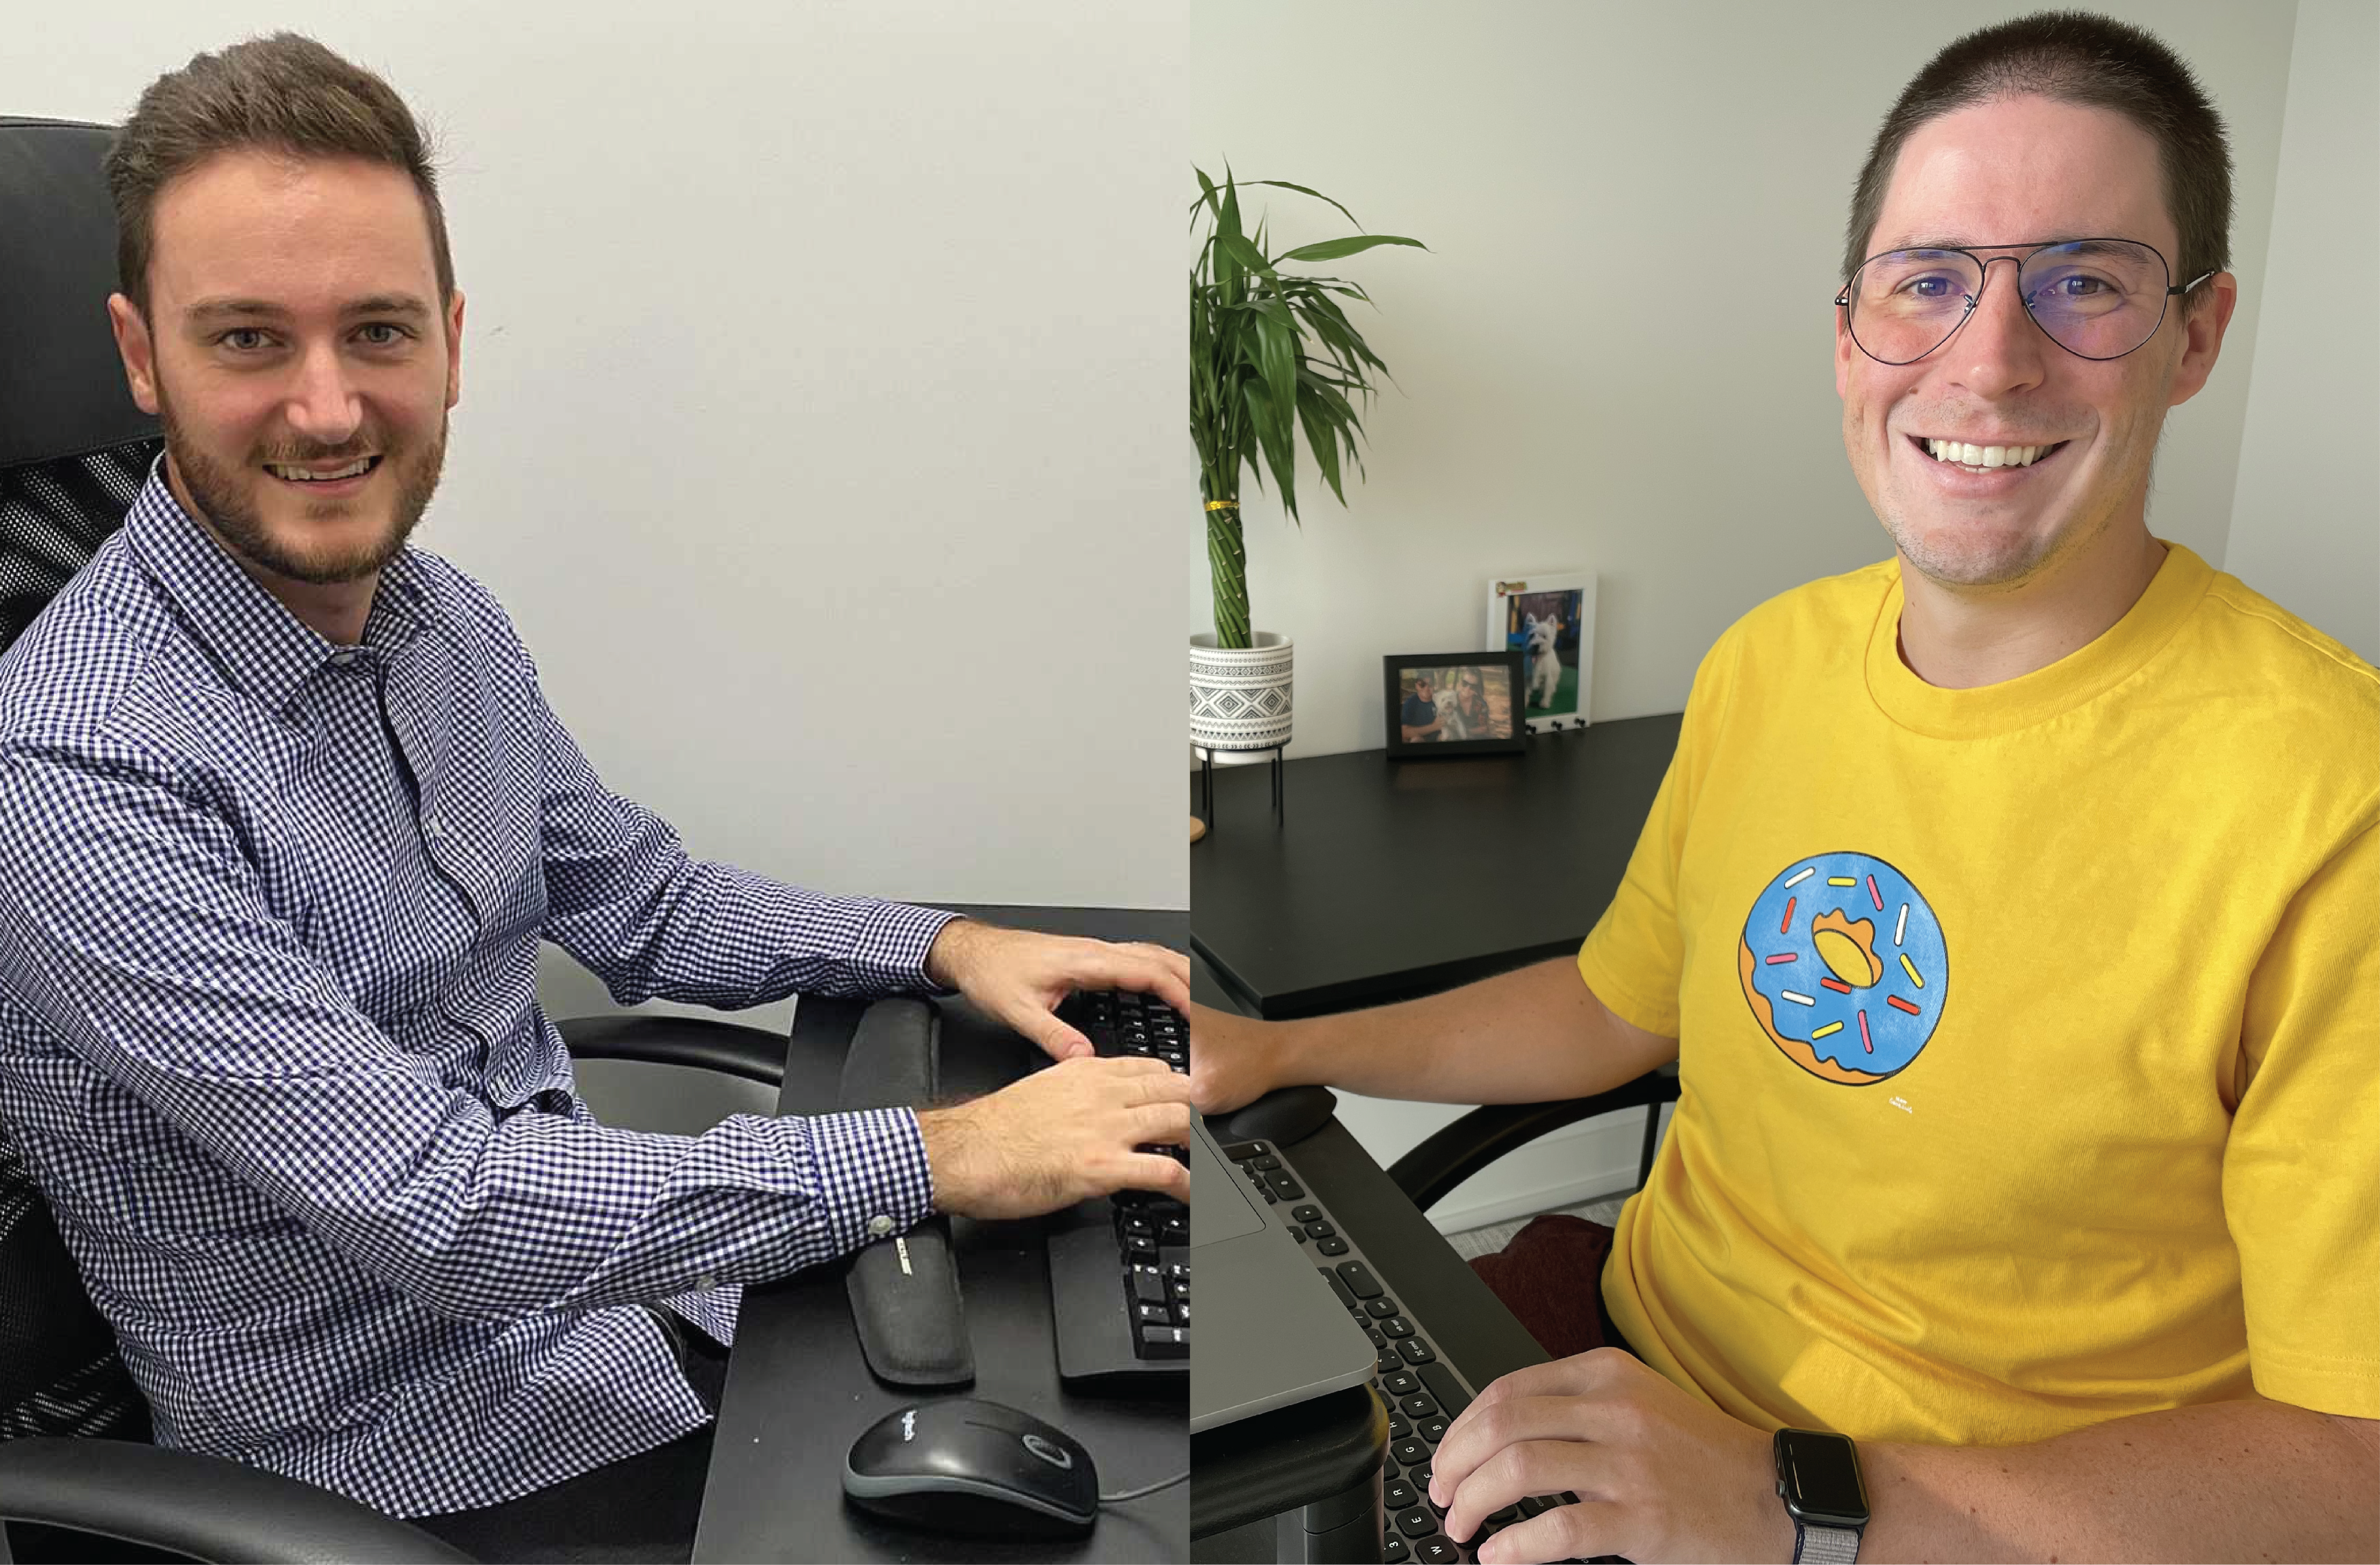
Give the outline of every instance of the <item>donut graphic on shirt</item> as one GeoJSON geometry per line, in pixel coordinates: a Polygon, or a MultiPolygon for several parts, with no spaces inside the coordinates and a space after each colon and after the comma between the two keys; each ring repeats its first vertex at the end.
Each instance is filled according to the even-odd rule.
{"type": "Polygon", "coordinates": [[[1745,998],[1763,1030],[1790,1059],[1815,1076],[1847,1085],[1869,1085],[1906,1069],[1931,1038],[1949,989],[1947,945],[1940,924],[1921,892],[1900,871],[1880,857],[1854,852],[1835,852],[1798,859],[1782,869],[1755,901],[1739,942],[1739,969],[1745,998]]]}

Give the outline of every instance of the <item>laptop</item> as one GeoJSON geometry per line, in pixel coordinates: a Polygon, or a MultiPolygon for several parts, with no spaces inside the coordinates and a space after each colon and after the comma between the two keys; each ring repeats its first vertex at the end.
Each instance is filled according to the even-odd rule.
{"type": "Polygon", "coordinates": [[[1203,1119],[1195,1117],[1191,1145],[1193,1263],[1196,1272],[1199,1315],[1191,1373],[1191,1431],[1197,1433],[1367,1381],[1376,1370],[1377,1352],[1319,1273],[1310,1256],[1250,1195],[1248,1184],[1218,1149],[1203,1119]]]}

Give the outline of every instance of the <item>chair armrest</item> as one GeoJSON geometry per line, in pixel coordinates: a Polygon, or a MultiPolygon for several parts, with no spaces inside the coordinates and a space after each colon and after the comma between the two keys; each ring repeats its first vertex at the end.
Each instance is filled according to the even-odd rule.
{"type": "Polygon", "coordinates": [[[272,1565],[469,1560],[441,1539],[337,1494],[282,1475],[210,1456],[128,1442],[91,1438],[29,1438],[0,1443],[0,1515],[175,1552],[208,1561],[258,1561],[272,1565]]]}
{"type": "Polygon", "coordinates": [[[1389,1176],[1420,1209],[1425,1211],[1473,1175],[1509,1152],[1552,1131],[1578,1121],[1632,1107],[1658,1106],[1679,1098],[1679,1085],[1673,1062],[1600,1095],[1547,1103],[1488,1106],[1477,1109],[1430,1135],[1388,1169],[1389,1176]]]}
{"type": "Polygon", "coordinates": [[[557,1024],[570,1055],[578,1060],[616,1060],[706,1069],[751,1080],[773,1087],[781,1087],[789,1038],[773,1031],[719,1021],[663,1015],[578,1017],[557,1024]]]}

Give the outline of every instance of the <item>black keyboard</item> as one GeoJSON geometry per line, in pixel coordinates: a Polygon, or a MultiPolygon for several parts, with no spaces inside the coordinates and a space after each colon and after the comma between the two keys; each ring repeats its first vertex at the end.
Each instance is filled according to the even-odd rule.
{"type": "Polygon", "coordinates": [[[1378,1356],[1371,1389],[1390,1413],[1390,1446],[1382,1474],[1385,1524],[1381,1558],[1386,1564],[1449,1565],[1475,1559],[1475,1545],[1500,1530],[1559,1504],[1577,1502],[1574,1494],[1528,1498],[1488,1518],[1475,1537],[1460,1546],[1445,1535],[1440,1525],[1445,1512],[1427,1498],[1432,1453],[1451,1422],[1473,1401],[1473,1388],[1439,1354],[1428,1335],[1391,1294],[1365,1256],[1305,1186],[1286,1157],[1269,1141],[1247,1141],[1226,1146],[1221,1150],[1248,1178],[1256,1195],[1309,1253],[1335,1295],[1367,1334],[1378,1356]]]}
{"type": "MultiPolygon", "coordinates": [[[[1048,1256],[1061,1378],[1072,1382],[1171,1376],[1186,1382],[1190,1354],[1190,1209],[1182,1202],[1151,1192],[1124,1191],[1104,1201],[1087,1202],[1048,1220],[1048,1256]]],[[[1160,1060],[1177,1073],[1188,1073],[1189,1027],[1181,1014],[1153,997],[1121,991],[1094,991],[1074,995],[1060,1008],[1059,1016],[1088,1037],[1101,1057],[1137,1056],[1160,1060]]],[[[1187,1160],[1185,1148],[1148,1146],[1142,1148],[1187,1160]]]]}

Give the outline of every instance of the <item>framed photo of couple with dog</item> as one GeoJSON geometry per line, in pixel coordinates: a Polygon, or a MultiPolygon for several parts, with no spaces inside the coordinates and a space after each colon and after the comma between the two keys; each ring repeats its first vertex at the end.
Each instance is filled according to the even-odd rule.
{"type": "Polygon", "coordinates": [[[1485,646],[1489,649],[1519,653],[1524,694],[1523,712],[1528,733],[1586,726],[1590,712],[1597,577],[1594,572],[1572,571],[1496,578],[1489,580],[1485,646]]]}

